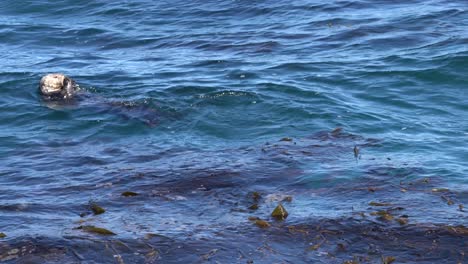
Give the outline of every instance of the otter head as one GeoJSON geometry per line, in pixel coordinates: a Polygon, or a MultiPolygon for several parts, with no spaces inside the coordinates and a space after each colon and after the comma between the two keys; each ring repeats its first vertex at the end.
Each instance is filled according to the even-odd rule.
{"type": "Polygon", "coordinates": [[[75,85],[74,81],[70,78],[62,74],[58,73],[48,74],[41,78],[39,89],[41,94],[45,96],[48,99],[70,99],[74,96],[75,92],[75,85]]]}

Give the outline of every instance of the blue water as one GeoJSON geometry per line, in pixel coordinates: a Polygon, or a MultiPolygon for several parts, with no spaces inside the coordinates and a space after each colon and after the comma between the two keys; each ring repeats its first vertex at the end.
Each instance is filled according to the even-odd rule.
{"type": "Polygon", "coordinates": [[[401,262],[440,263],[466,262],[466,234],[452,227],[468,226],[468,144],[468,2],[460,0],[404,1],[160,1],[17,1],[5,0],[0,5],[0,231],[7,236],[0,239],[0,262],[30,261],[34,263],[118,263],[189,262],[254,263],[289,262],[341,263],[356,258],[373,262],[391,254],[401,262]],[[60,71],[78,82],[82,99],[74,105],[52,107],[43,101],[37,90],[42,75],[60,71]],[[271,219],[270,212],[287,195],[294,199],[282,202],[290,214],[284,222],[271,219]],[[409,220],[407,224],[384,220],[370,213],[383,209],[409,220]],[[87,224],[112,230],[117,236],[106,237],[76,229],[87,224]],[[412,246],[366,237],[368,227],[381,236],[407,239],[412,246]],[[272,226],[261,229],[247,217],[252,216],[267,220],[272,226]],[[88,204],[95,202],[107,210],[104,214],[92,215],[88,204]],[[135,191],[139,196],[122,197],[124,191],[135,191]],[[375,209],[369,202],[390,203],[375,209]],[[28,248],[28,252],[10,253],[20,247],[28,248]],[[261,200],[251,200],[254,192],[261,193],[261,200]],[[301,226],[301,232],[292,232],[291,226],[301,226]],[[252,203],[258,203],[259,209],[248,209],[252,203]],[[326,227],[336,233],[316,231],[326,227]],[[431,246],[434,240],[441,242],[436,249],[431,246]],[[309,248],[322,242],[317,250],[309,248]]]}

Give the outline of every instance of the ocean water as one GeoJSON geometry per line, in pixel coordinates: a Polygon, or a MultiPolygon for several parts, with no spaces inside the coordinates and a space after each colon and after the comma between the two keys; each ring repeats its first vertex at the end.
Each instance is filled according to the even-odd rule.
{"type": "Polygon", "coordinates": [[[395,258],[395,263],[466,263],[468,250],[468,2],[460,0],[370,1],[145,1],[3,1],[0,8],[0,262],[11,263],[345,263],[378,263],[395,258]],[[43,101],[37,90],[42,75],[59,71],[73,78],[80,87],[76,103],[51,105],[43,101]],[[283,220],[274,219],[270,213],[280,203],[290,214],[283,220]],[[116,235],[102,235],[90,226],[111,230],[116,235]],[[106,209],[103,214],[93,214],[93,204],[106,209]],[[138,195],[125,197],[123,192],[133,192],[138,195]]]}

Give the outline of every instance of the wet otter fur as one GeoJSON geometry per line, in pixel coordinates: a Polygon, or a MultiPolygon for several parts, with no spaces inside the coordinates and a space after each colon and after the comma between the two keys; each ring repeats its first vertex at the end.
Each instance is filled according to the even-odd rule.
{"type": "Polygon", "coordinates": [[[85,92],[78,93],[80,90],[79,85],[71,78],[61,73],[54,73],[45,75],[41,78],[39,86],[39,92],[43,99],[45,105],[50,108],[55,110],[74,109],[83,103],[86,106],[90,106],[100,112],[110,112],[119,115],[126,119],[136,119],[141,121],[151,127],[155,126],[158,122],[160,114],[157,110],[147,106],[126,102],[110,101],[104,98],[94,96],[85,92]]]}
{"type": "Polygon", "coordinates": [[[63,74],[59,73],[51,73],[53,74],[48,74],[42,77],[39,86],[39,90],[41,94],[45,99],[52,100],[69,100],[73,98],[77,90],[77,87],[75,81],[63,74]]]}

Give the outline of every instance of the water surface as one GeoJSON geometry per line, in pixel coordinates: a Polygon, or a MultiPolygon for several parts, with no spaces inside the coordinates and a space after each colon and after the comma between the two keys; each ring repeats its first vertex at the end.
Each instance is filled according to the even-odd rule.
{"type": "Polygon", "coordinates": [[[375,263],[393,255],[398,263],[464,263],[467,252],[468,200],[467,161],[468,120],[467,112],[468,16],[466,1],[277,1],[113,1],[20,2],[7,0],[0,3],[0,217],[0,231],[7,236],[0,239],[0,260],[9,263],[146,263],[214,262],[227,263],[340,263],[353,260],[362,263],[375,263]],[[70,107],[47,107],[36,91],[41,75],[59,71],[75,79],[82,89],[82,100],[70,107]],[[290,214],[283,222],[273,219],[269,214],[281,202],[290,214]],[[88,225],[105,228],[117,234],[108,236],[85,232],[88,225]],[[107,211],[95,216],[89,207],[96,203],[107,211]],[[255,218],[266,220],[271,226],[262,229],[256,225],[255,218]],[[139,194],[130,198],[120,195],[127,190],[139,194]]]}

